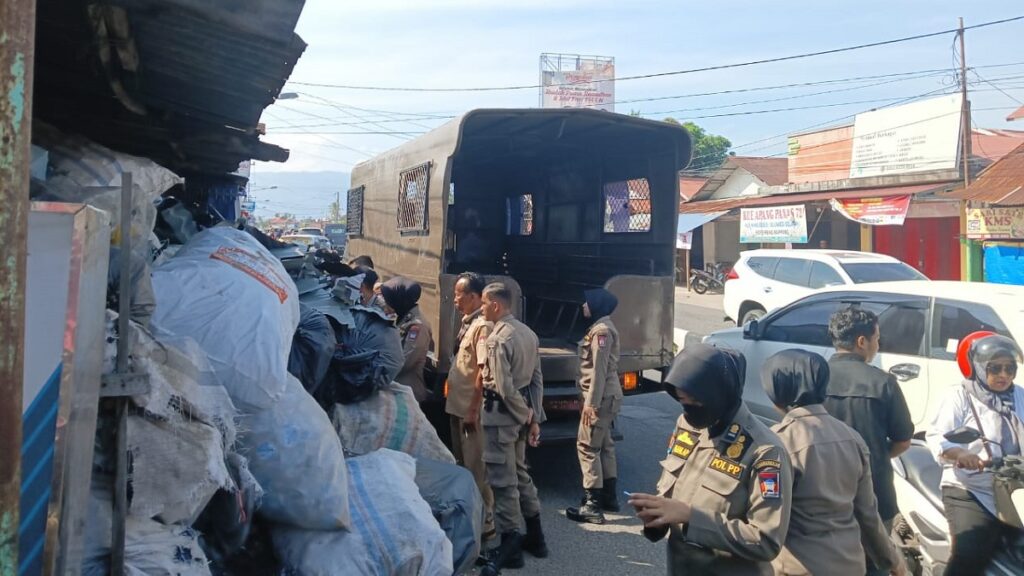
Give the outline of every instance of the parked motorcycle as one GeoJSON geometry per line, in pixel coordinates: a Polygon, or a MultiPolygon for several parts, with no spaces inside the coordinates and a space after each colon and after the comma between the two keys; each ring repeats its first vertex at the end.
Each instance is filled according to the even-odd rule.
{"type": "Polygon", "coordinates": [[[716,291],[722,291],[731,265],[724,263],[717,263],[707,265],[708,270],[693,269],[690,274],[689,281],[689,285],[692,290],[698,294],[704,294],[710,289],[716,291]]]}
{"type": "MultiPolygon", "coordinates": [[[[898,505],[901,511],[894,526],[893,535],[905,555],[910,573],[919,576],[941,575],[944,571],[950,554],[950,537],[941,496],[940,483],[942,470],[924,441],[914,440],[909,450],[892,461],[898,505]]],[[[1024,530],[1024,459],[1016,455],[994,459],[990,466],[994,474],[997,514],[1001,521],[1024,530]]],[[[1002,545],[985,573],[994,576],[1013,576],[1024,575],[1024,538],[1019,537],[1002,545]]],[[[966,444],[982,438],[978,431],[968,428],[960,428],[946,434],[946,438],[952,442],[966,444]]]]}

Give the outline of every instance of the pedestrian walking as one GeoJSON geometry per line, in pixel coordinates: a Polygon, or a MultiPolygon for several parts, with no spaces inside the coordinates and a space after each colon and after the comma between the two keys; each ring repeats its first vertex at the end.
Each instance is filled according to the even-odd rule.
{"type": "Polygon", "coordinates": [[[573,521],[602,524],[606,521],[602,511],[618,512],[620,508],[617,497],[617,463],[611,427],[621,407],[623,395],[618,373],[619,347],[619,334],[610,317],[619,302],[614,295],[602,288],[584,291],[583,317],[590,319],[592,323],[579,346],[580,373],[578,383],[582,401],[581,417],[577,436],[577,452],[582,474],[584,494],[580,507],[566,509],[566,516],[573,521]]]}
{"type": "Polygon", "coordinates": [[[485,284],[483,277],[474,273],[462,273],[454,285],[454,305],[462,314],[461,325],[455,341],[455,353],[448,376],[446,411],[450,418],[450,423],[453,454],[459,464],[472,472],[484,502],[485,516],[483,527],[483,541],[495,538],[493,514],[494,498],[487,479],[483,454],[485,438],[480,419],[483,393],[483,382],[478,357],[486,348],[486,340],[493,325],[484,318],[482,310],[482,297],[485,284]]]}
{"type": "Polygon", "coordinates": [[[418,306],[421,290],[419,283],[402,277],[396,277],[382,284],[381,291],[388,313],[394,313],[401,338],[404,356],[404,363],[395,380],[399,383],[411,387],[418,402],[423,402],[428,399],[430,394],[426,386],[424,374],[428,351],[432,345],[432,333],[430,324],[423,315],[418,306]]]}
{"type": "Polygon", "coordinates": [[[669,575],[772,575],[771,563],[782,549],[789,523],[792,492],[792,473],[788,456],[779,437],[749,411],[742,399],[746,362],[741,354],[700,343],[687,347],[675,359],[665,382],[671,384],[683,410],[671,439],[655,495],[634,493],[628,500],[644,523],[644,536],[655,542],[668,535],[669,575]]]}
{"type": "Polygon", "coordinates": [[[522,554],[524,550],[538,557],[546,557],[548,552],[540,520],[540,502],[526,463],[525,452],[528,443],[532,446],[540,445],[540,424],[546,419],[543,407],[543,383],[536,334],[511,314],[512,294],[504,284],[491,283],[484,290],[482,300],[484,318],[495,324],[479,360],[483,366],[483,408],[481,419],[486,438],[483,458],[486,463],[488,479],[494,494],[496,530],[501,534],[501,542],[496,554],[481,571],[481,576],[494,576],[503,568],[518,568],[524,565],[522,554]],[[520,530],[525,520],[526,536],[520,530]]]}
{"type": "MultiPolygon", "coordinates": [[[[908,450],[914,431],[914,425],[904,395],[894,376],[870,364],[878,352],[880,345],[879,321],[875,314],[856,305],[852,305],[836,312],[830,319],[829,333],[837,352],[829,360],[830,380],[824,406],[829,414],[848,425],[860,434],[870,451],[872,479],[879,512],[887,533],[891,533],[894,520],[898,511],[891,459],[908,450]]],[[[884,568],[873,566],[869,559],[867,575],[888,574],[884,568]]]]}
{"type": "Polygon", "coordinates": [[[794,480],[790,523],[783,550],[773,562],[776,576],[799,576],[825,574],[840,576],[862,576],[866,571],[865,550],[879,568],[901,576],[905,573],[904,565],[879,516],[871,475],[870,456],[867,446],[856,431],[828,414],[823,405],[829,380],[829,367],[823,356],[794,348],[780,352],[766,359],[761,371],[762,385],[768,397],[785,418],[771,429],[780,437],[791,459],[794,480]]]}

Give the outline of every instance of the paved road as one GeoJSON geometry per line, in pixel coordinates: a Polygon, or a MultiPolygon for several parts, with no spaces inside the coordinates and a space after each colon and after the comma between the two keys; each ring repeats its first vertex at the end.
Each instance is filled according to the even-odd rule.
{"type": "MultiPolygon", "coordinates": [[[[641,524],[625,506],[622,514],[607,515],[609,522],[603,526],[577,524],[566,519],[563,512],[567,506],[576,505],[581,494],[579,468],[572,443],[540,447],[529,454],[533,477],[539,488],[543,508],[542,517],[552,553],[550,559],[540,560],[527,556],[527,566],[521,570],[505,570],[505,574],[539,576],[662,575],[666,573],[666,543],[650,543],[640,534],[641,524]]],[[[617,423],[625,438],[617,443],[620,491],[652,491],[660,473],[658,463],[664,455],[668,437],[681,410],[678,404],[664,392],[627,398],[617,423]]],[[[677,290],[675,311],[676,327],[689,331],[685,342],[699,341],[703,335],[733,325],[724,321],[721,309],[721,296],[688,294],[677,290]]],[[[620,501],[625,505],[625,497],[620,494],[620,501]]]]}

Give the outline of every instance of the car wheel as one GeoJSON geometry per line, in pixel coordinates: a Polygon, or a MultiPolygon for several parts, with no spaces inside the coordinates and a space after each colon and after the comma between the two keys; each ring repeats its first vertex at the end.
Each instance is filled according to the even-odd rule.
{"type": "Polygon", "coordinates": [[[750,321],[753,320],[759,319],[765,316],[766,312],[765,310],[759,307],[755,307],[746,311],[742,316],[738,325],[741,327],[750,321]]]}
{"type": "Polygon", "coordinates": [[[704,280],[700,278],[696,278],[692,284],[692,290],[698,294],[706,294],[708,287],[704,280]]]}

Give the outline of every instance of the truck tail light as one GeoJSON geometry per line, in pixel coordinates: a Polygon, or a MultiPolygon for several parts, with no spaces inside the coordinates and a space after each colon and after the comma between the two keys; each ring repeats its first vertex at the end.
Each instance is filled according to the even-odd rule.
{"type": "Polygon", "coordinates": [[[621,377],[621,381],[624,391],[632,391],[637,389],[638,385],[638,373],[634,372],[626,372],[621,377]]]}

